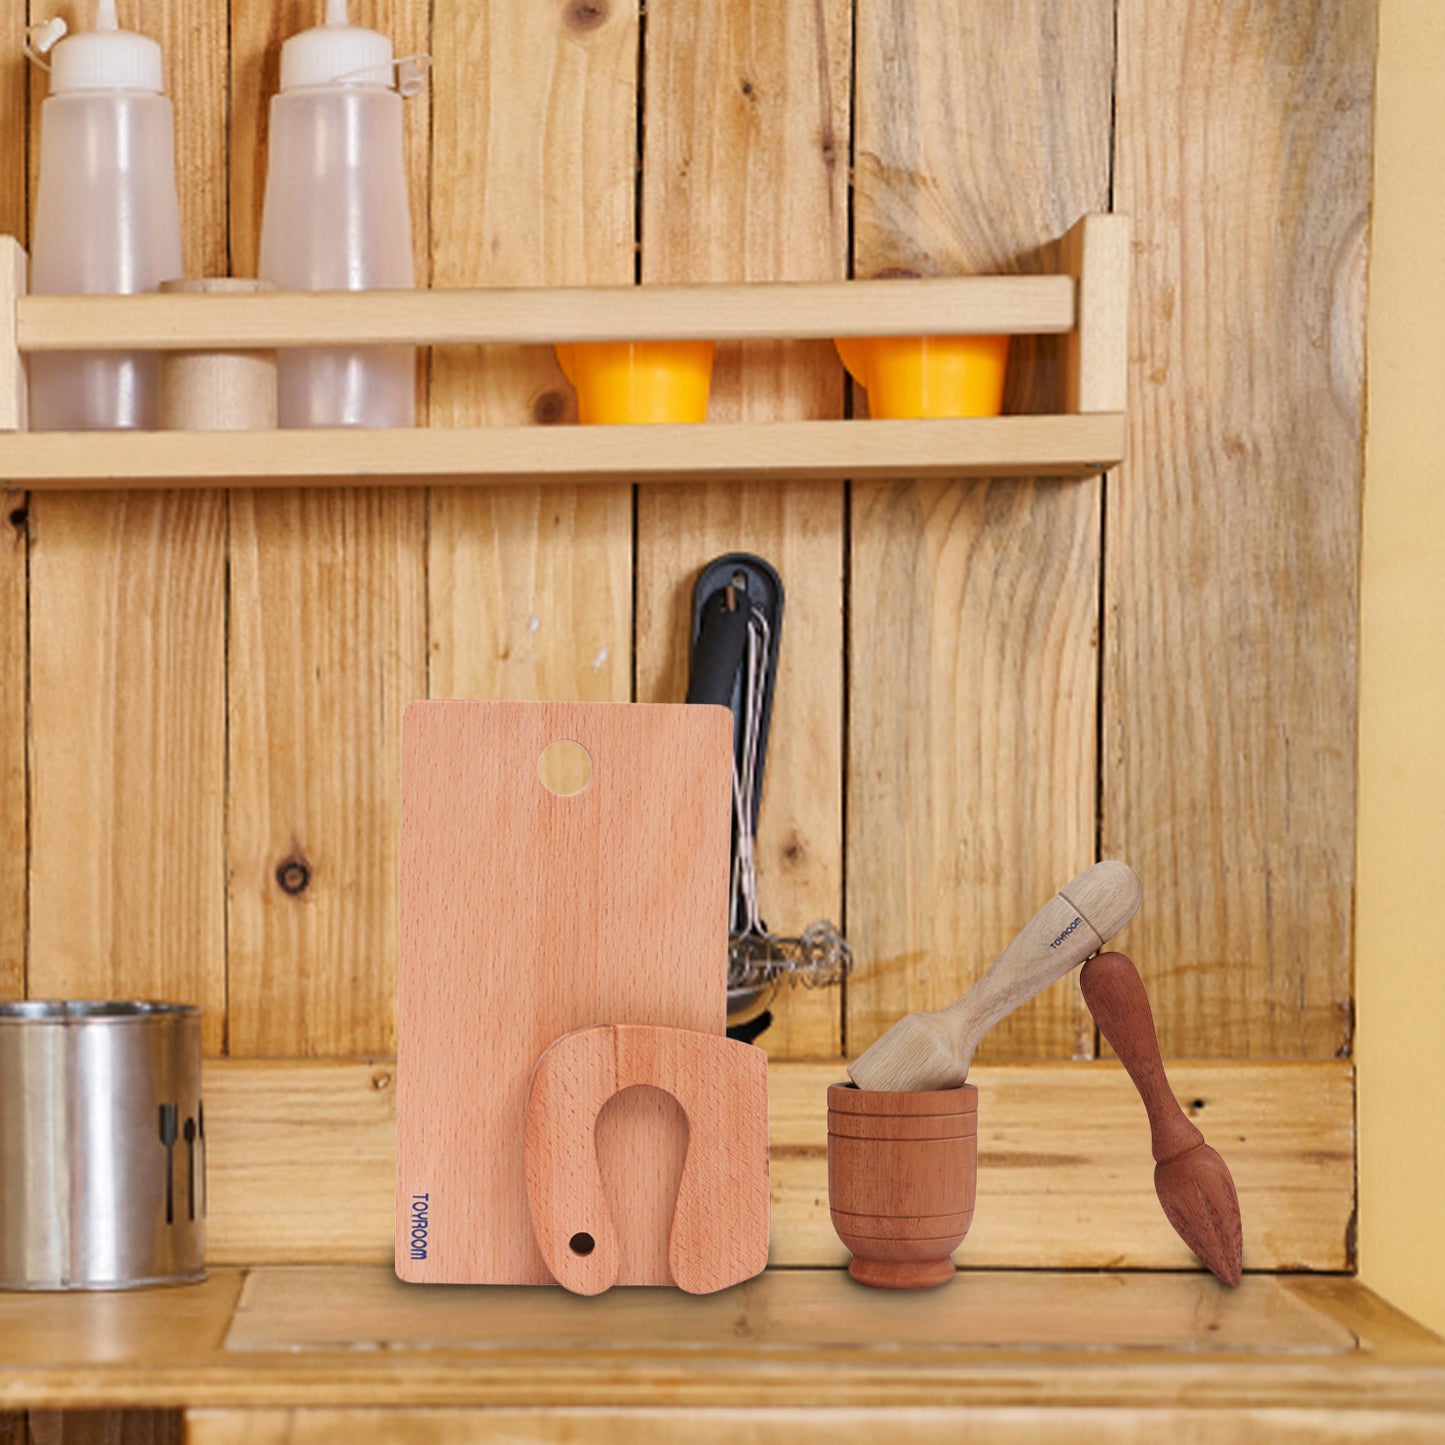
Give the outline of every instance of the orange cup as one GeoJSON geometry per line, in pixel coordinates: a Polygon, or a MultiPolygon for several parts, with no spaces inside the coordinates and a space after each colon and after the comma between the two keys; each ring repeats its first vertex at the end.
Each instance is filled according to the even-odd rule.
{"type": "Polygon", "coordinates": [[[693,423],[706,421],[715,343],[709,341],[668,341],[660,342],[561,343],[554,347],[562,370],[577,392],[580,421],[585,424],[693,423]]]}
{"type": "Polygon", "coordinates": [[[867,390],[870,417],[886,419],[994,416],[1001,412],[1009,339],[1007,335],[958,335],[923,337],[878,337],[835,340],[835,346],[850,375],[867,390]]]}

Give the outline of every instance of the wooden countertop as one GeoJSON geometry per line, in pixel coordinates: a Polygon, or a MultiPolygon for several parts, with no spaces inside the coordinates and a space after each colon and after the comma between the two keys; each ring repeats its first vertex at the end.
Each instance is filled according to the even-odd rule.
{"type": "Polygon", "coordinates": [[[0,1295],[0,1409],[134,1407],[321,1411],[476,1406],[537,1409],[563,1407],[1009,1407],[1175,1409],[1206,1401],[1211,1410],[1287,1409],[1321,1414],[1399,1412],[1439,1430],[1445,1420],[1445,1344],[1348,1277],[1256,1275],[1231,1292],[1203,1274],[964,1272],[946,1289],[909,1295],[867,1291],[836,1270],[774,1270],[736,1289],[698,1298],[668,1290],[620,1289],[590,1300],[549,1289],[406,1286],[382,1266],[305,1266],[216,1270],[204,1284],[130,1294],[0,1295]]]}

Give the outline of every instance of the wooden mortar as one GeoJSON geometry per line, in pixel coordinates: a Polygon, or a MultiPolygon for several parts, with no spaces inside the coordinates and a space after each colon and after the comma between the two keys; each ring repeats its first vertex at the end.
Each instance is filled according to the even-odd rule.
{"type": "MultiPolygon", "coordinates": [[[[267,430],[277,426],[277,358],[275,350],[240,351],[162,351],[158,366],[158,430],[267,430]]],[[[274,282],[244,278],[209,278],[162,281],[159,290],[165,293],[225,295],[252,294],[277,290],[274,282]]]]}
{"type": "Polygon", "coordinates": [[[860,1284],[889,1289],[931,1288],[948,1283],[955,1273],[951,1255],[967,1234],[975,1204],[977,1152],[977,1088],[970,1083],[943,1090],[908,1092],[862,1090],[851,1084],[833,1084],[828,1091],[828,1155],[830,1210],[835,1230],[854,1255],[848,1271],[860,1284]]]}

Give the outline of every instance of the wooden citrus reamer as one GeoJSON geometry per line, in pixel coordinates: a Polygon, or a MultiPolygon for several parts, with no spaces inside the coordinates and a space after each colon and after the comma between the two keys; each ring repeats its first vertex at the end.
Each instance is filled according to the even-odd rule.
{"type": "Polygon", "coordinates": [[[1236,1190],[1227,1165],[1183,1112],[1167,1081],[1145,988],[1132,961],[1116,951],[1091,959],[1083,968],[1079,983],[1094,1019],[1137,1086],[1149,1117],[1154,1158],[1156,1191],[1167,1218],[1191,1250],[1221,1281],[1235,1287],[1242,1273],[1242,1223],[1236,1190]]]}

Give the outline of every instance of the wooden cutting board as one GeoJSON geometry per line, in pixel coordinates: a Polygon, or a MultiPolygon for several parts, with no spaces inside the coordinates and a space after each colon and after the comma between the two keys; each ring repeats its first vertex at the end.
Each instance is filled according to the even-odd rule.
{"type": "MultiPolygon", "coordinates": [[[[525,1109],[531,1072],[542,1051],[568,1031],[599,1024],[640,1023],[725,1033],[732,717],[724,708],[676,705],[443,701],[410,704],[403,725],[398,1048],[397,1274],[413,1282],[552,1283],[532,1234],[523,1165],[525,1109]],[[543,750],[560,738],[579,742],[591,756],[592,775],[582,791],[560,797],[543,784],[537,766],[543,750]]],[[[686,1122],[673,1099],[653,1088],[620,1093],[602,1112],[597,1129],[598,1160],[623,1250],[618,1283],[669,1284],[668,1233],[687,1141],[686,1122]]]]}

